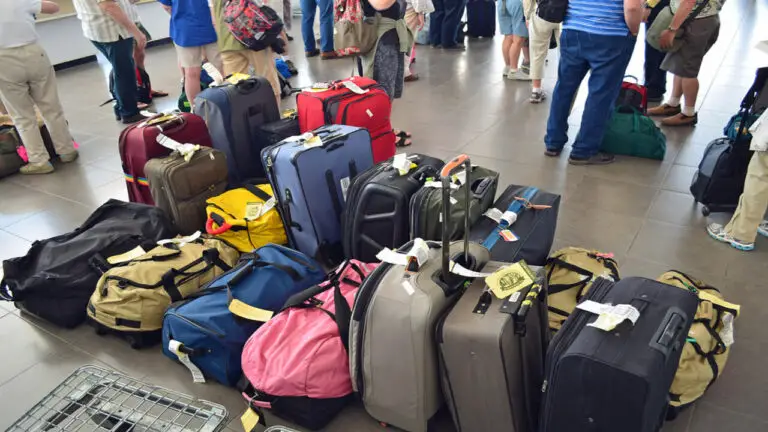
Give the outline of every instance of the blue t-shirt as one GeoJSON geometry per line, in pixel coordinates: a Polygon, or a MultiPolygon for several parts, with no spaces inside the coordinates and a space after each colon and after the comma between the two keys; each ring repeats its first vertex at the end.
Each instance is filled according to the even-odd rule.
{"type": "Polygon", "coordinates": [[[201,46],[216,42],[217,38],[213,24],[210,10],[207,0],[157,0],[161,3],[172,8],[170,23],[170,34],[171,38],[176,45],[183,47],[192,47],[201,46]]]}
{"type": "Polygon", "coordinates": [[[623,0],[569,0],[566,16],[562,28],[583,31],[589,33],[612,36],[625,36],[629,34],[629,30],[624,17],[624,4],[623,0]]]}

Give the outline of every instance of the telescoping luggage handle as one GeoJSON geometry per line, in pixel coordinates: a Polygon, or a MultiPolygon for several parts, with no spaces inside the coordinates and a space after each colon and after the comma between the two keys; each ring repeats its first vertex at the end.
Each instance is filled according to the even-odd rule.
{"type": "Polygon", "coordinates": [[[440,173],[442,185],[442,199],[443,203],[442,222],[442,271],[443,277],[447,279],[450,271],[450,258],[449,254],[451,226],[450,209],[452,199],[450,195],[451,177],[455,171],[463,166],[465,170],[464,182],[467,186],[465,189],[465,197],[467,209],[465,213],[464,242],[464,265],[469,265],[470,261],[469,252],[469,245],[468,234],[470,230],[470,224],[469,211],[471,200],[470,191],[471,179],[470,181],[471,169],[470,158],[465,154],[461,154],[444,165],[440,173]]]}

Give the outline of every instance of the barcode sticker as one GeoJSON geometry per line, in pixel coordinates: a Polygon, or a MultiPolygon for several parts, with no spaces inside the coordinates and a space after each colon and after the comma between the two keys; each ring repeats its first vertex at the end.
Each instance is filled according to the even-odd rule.
{"type": "Polygon", "coordinates": [[[366,109],[366,114],[370,117],[368,118],[373,118],[374,115],[370,109],[366,109]]]}

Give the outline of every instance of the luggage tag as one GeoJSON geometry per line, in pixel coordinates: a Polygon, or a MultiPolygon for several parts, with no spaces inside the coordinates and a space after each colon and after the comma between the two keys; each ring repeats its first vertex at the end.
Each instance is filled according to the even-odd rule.
{"type": "Polygon", "coordinates": [[[353,82],[351,81],[346,80],[341,82],[341,85],[345,87],[349,90],[356,94],[361,95],[369,92],[369,89],[363,89],[353,82]]]}
{"type": "Polygon", "coordinates": [[[465,277],[472,278],[485,278],[492,275],[492,273],[485,273],[473,271],[466,268],[454,261],[450,261],[449,267],[449,271],[454,274],[465,277]]]}
{"type": "Polygon", "coordinates": [[[516,212],[508,211],[503,212],[496,208],[490,207],[484,214],[484,216],[488,217],[499,225],[508,227],[513,225],[516,221],[518,216],[516,212]]]}
{"type": "Polygon", "coordinates": [[[141,246],[137,246],[137,247],[129,251],[122,254],[112,256],[107,258],[107,263],[114,265],[130,261],[139,257],[147,253],[141,246]]]}
{"type": "MultiPolygon", "coordinates": [[[[438,180],[436,180],[432,177],[428,177],[425,181],[423,185],[423,187],[440,189],[441,187],[442,189],[442,183],[438,180]]],[[[457,190],[459,189],[459,185],[452,183],[449,184],[451,190],[457,190]]]]}
{"type": "Polygon", "coordinates": [[[730,347],[735,341],[734,336],[734,315],[729,312],[725,312],[722,317],[723,326],[719,333],[718,333],[723,342],[726,347],[730,347]]]}
{"type": "Polygon", "coordinates": [[[202,235],[200,231],[196,231],[196,232],[188,236],[183,237],[179,237],[171,239],[164,239],[157,242],[158,245],[162,246],[170,244],[174,244],[178,246],[178,247],[182,247],[189,243],[197,241],[202,235]]]}
{"type": "Polygon", "coordinates": [[[524,261],[521,261],[500,269],[485,278],[485,281],[493,295],[500,299],[504,299],[534,284],[535,278],[533,274],[524,261]]]}
{"type": "Polygon", "coordinates": [[[249,432],[254,431],[256,427],[260,420],[260,415],[253,410],[250,406],[243,414],[240,419],[242,425],[245,432],[249,432]]]}
{"type": "Polygon", "coordinates": [[[190,161],[196,151],[200,150],[201,146],[194,144],[182,144],[165,135],[161,133],[157,136],[156,140],[159,144],[175,152],[177,152],[183,157],[186,162],[190,161]]]}
{"type": "Polygon", "coordinates": [[[617,305],[607,304],[603,304],[590,300],[586,300],[576,306],[577,309],[583,310],[598,315],[597,320],[586,325],[606,331],[611,331],[624,321],[629,320],[634,325],[640,317],[640,313],[638,309],[628,304],[621,304],[617,305]]]}
{"type": "Polygon", "coordinates": [[[413,247],[408,252],[404,254],[388,248],[384,248],[378,253],[376,257],[379,261],[394,265],[404,266],[406,272],[412,273],[418,271],[420,267],[428,261],[429,253],[429,246],[422,238],[415,238],[413,247]]]}
{"type": "Polygon", "coordinates": [[[250,202],[246,203],[245,217],[244,218],[249,221],[256,220],[268,212],[275,207],[276,203],[275,199],[276,198],[272,197],[265,202],[250,202]]]}
{"type": "Polygon", "coordinates": [[[418,166],[410,160],[408,158],[406,153],[397,153],[393,158],[392,167],[398,170],[399,175],[403,176],[407,174],[413,168],[418,166]]]}
{"type": "Polygon", "coordinates": [[[194,383],[205,383],[206,381],[201,371],[190,359],[188,354],[182,351],[183,344],[181,342],[174,340],[170,340],[168,346],[169,351],[173,353],[177,356],[181,363],[189,369],[192,374],[194,383]]]}

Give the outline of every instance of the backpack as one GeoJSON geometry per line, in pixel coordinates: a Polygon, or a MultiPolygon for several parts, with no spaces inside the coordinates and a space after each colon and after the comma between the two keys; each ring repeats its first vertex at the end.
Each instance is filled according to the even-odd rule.
{"type": "Polygon", "coordinates": [[[568,7],[568,0],[538,0],[536,14],[542,19],[551,23],[562,23],[566,15],[568,7]]]}
{"type": "Polygon", "coordinates": [[[548,285],[548,296],[549,326],[551,331],[558,331],[568,317],[572,313],[576,306],[588,292],[596,278],[603,277],[617,282],[620,278],[618,266],[612,255],[596,251],[573,247],[569,247],[557,251],[548,259],[545,268],[548,285]]]}
{"type": "Polygon", "coordinates": [[[201,290],[204,285],[229,270],[238,262],[239,254],[236,249],[218,239],[198,236],[180,237],[145,252],[138,248],[124,255],[125,260],[115,265],[101,276],[87,306],[87,313],[99,334],[115,333],[126,338],[133,348],[140,348],[159,341],[163,315],[167,307],[201,290]]]}
{"type": "MultiPolygon", "coordinates": [[[[186,91],[184,86],[184,82],[182,80],[180,96],[177,103],[179,111],[189,113],[191,112],[191,104],[186,95],[186,91]]],[[[214,81],[212,77],[204,70],[206,69],[201,69],[201,73],[200,80],[201,84],[200,88],[201,92],[208,88],[212,85],[214,81]]]]}
{"type": "Polygon", "coordinates": [[[659,160],[663,160],[666,152],[666,136],[650,117],[643,115],[636,107],[618,107],[614,111],[605,131],[600,150],[613,154],[632,156],[659,160]]]}
{"type": "Polygon", "coordinates": [[[256,51],[266,49],[276,43],[283,29],[284,25],[276,11],[267,6],[261,5],[255,0],[227,0],[224,9],[224,20],[232,35],[247,48],[256,51]]]}
{"type": "Polygon", "coordinates": [[[377,25],[378,14],[373,17],[365,17],[361,0],[334,0],[334,47],[337,53],[342,56],[353,55],[364,55],[371,51],[378,40],[377,25]]]}
{"type": "MultiPolygon", "coordinates": [[[[151,81],[147,72],[143,68],[136,67],[135,70],[136,75],[137,97],[138,102],[142,103],[151,104],[153,99],[151,81]]],[[[111,91],[114,87],[114,71],[111,71],[109,75],[109,88],[112,95],[112,99],[104,103],[105,104],[110,102],[116,100],[116,95],[111,91]]]]}
{"type": "Polygon", "coordinates": [[[287,244],[287,238],[281,218],[275,205],[272,188],[268,183],[260,185],[246,185],[241,188],[231,190],[207,200],[206,212],[208,216],[206,227],[207,233],[227,241],[242,252],[250,252],[269,243],[280,244],[287,244]]]}
{"type": "Polygon", "coordinates": [[[639,81],[637,77],[630,75],[626,75],[621,87],[620,93],[616,102],[616,106],[626,110],[633,108],[645,115],[647,111],[647,88],[644,86],[639,84],[639,81]],[[634,82],[625,80],[630,77],[634,82]]]}
{"type": "Polygon", "coordinates": [[[364,279],[377,265],[352,260],[344,263],[330,274],[326,282],[291,297],[280,312],[256,331],[245,345],[242,358],[242,369],[249,385],[244,392],[250,409],[260,412],[263,408],[270,409],[276,416],[312,430],[319,430],[332,420],[348,403],[353,392],[349,364],[349,328],[351,317],[351,305],[364,279]]]}
{"type": "Polygon", "coordinates": [[[672,270],[661,275],[657,280],[664,283],[693,292],[699,296],[699,306],[681,354],[679,365],[670,390],[670,408],[667,415],[671,420],[684,408],[699,399],[722,373],[729,355],[729,348],[733,341],[733,322],[740,312],[740,306],[725,301],[722,294],[715,288],[700,280],[696,279],[681,272],[672,270]]]}

